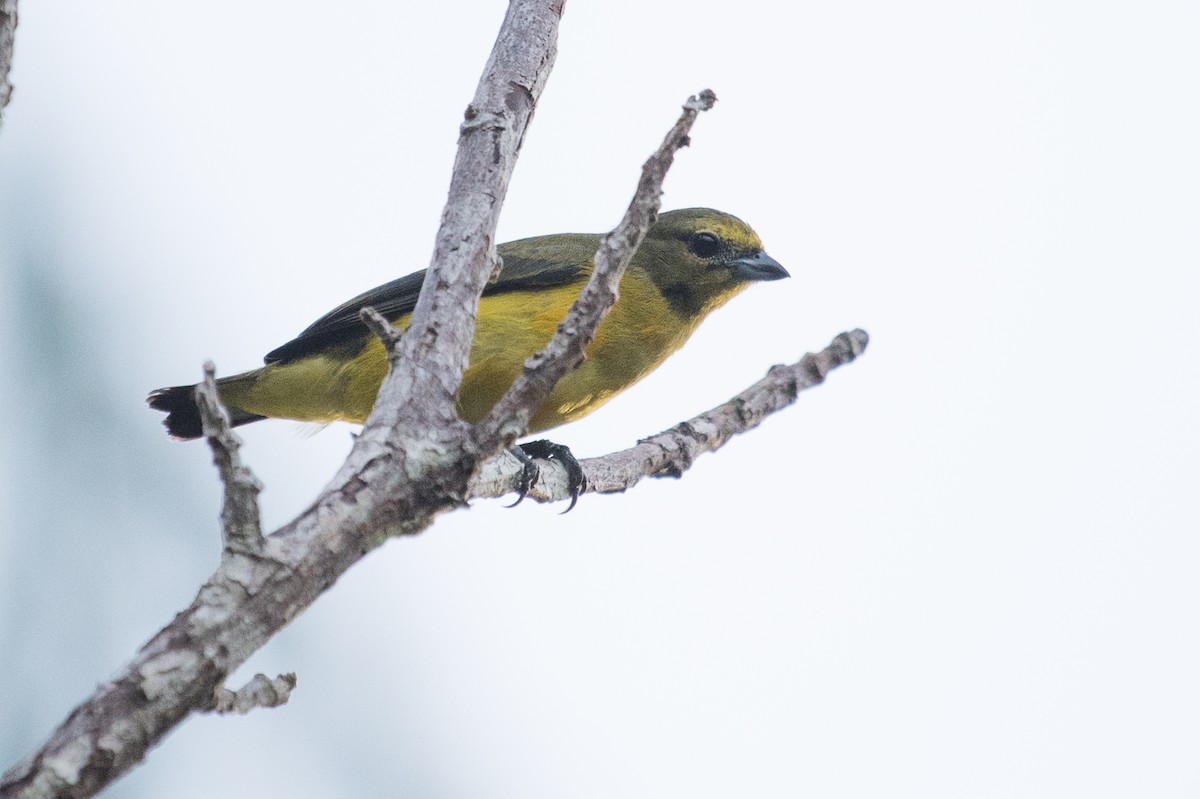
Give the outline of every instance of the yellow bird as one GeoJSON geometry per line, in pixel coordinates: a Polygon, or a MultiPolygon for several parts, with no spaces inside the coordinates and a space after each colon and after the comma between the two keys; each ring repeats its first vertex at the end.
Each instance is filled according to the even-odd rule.
{"type": "MultiPolygon", "coordinates": [[[[663,212],[652,226],[620,282],[618,300],[600,326],[581,366],[566,375],[532,416],[529,433],[543,431],[584,416],[648,374],[680,347],[706,316],[752,282],[787,278],[786,269],[765,253],[758,235],[739,218],[711,209],[697,208],[663,212]]],[[[369,414],[388,366],[384,348],[359,319],[359,309],[370,305],[400,329],[407,326],[425,275],[424,269],[373,289],[335,308],[289,342],[267,354],[263,367],[218,380],[219,393],[236,426],[269,417],[323,423],[339,420],[362,423],[369,414]]],[[[525,359],[546,344],[590,275],[600,235],[560,234],[525,239],[498,245],[503,269],[483,291],[469,363],[458,396],[458,412],[469,423],[480,420],[517,377],[525,359]]],[[[172,437],[186,441],[203,434],[192,385],[155,390],[147,400],[152,408],[168,413],[163,423],[172,437]]]]}

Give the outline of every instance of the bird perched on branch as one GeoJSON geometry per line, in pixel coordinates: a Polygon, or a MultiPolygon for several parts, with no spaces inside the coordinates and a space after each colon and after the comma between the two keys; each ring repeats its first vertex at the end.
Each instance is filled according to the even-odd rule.
{"type": "MultiPolygon", "coordinates": [[[[758,235],[739,218],[711,209],[695,208],[662,213],[652,225],[619,284],[619,299],[600,325],[581,365],[563,378],[531,418],[529,433],[544,431],[586,415],[649,373],[686,341],[701,320],[752,282],[787,278],[787,270],[765,253],[758,235]]],[[[372,289],[335,308],[289,342],[265,355],[265,366],[216,381],[234,426],[270,417],[322,423],[340,420],[363,423],[371,410],[388,365],[384,347],[360,320],[359,309],[369,305],[398,327],[406,328],[426,273],[422,270],[372,289]]],[[[504,266],[482,293],[472,348],[457,400],[459,415],[469,423],[480,420],[518,376],[525,359],[546,344],[589,278],[601,235],[560,234],[523,239],[496,247],[504,266]]],[[[166,412],[165,426],[171,437],[186,441],[203,435],[193,386],[176,386],[153,391],[147,401],[152,408],[166,412]]]]}

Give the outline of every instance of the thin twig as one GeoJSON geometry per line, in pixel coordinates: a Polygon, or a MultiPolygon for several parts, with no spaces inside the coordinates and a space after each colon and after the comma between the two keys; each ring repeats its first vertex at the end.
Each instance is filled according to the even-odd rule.
{"type": "Polygon", "coordinates": [[[272,680],[259,672],[247,684],[237,691],[232,691],[222,686],[217,688],[214,694],[212,711],[218,714],[245,714],[256,708],[271,708],[280,706],[286,703],[297,683],[297,679],[294,673],[281,674],[272,680]]]}
{"type": "Polygon", "coordinates": [[[232,430],[228,413],[220,399],[215,378],[215,368],[212,362],[205,362],[204,367],[204,380],[196,387],[196,400],[200,413],[203,432],[211,448],[214,461],[225,489],[221,514],[224,551],[256,555],[262,551],[263,538],[258,497],[263,485],[240,459],[240,439],[232,430]]]}
{"type": "Polygon", "coordinates": [[[509,445],[526,431],[530,417],[564,375],[580,363],[601,322],[616,301],[620,279],[656,217],[660,206],[663,183],[677,151],[689,143],[688,135],[699,113],[711,109],[717,98],[713,92],[706,89],[685,101],[682,113],[659,147],[645,163],[634,195],[621,222],[601,240],[589,281],[545,347],[526,360],[521,374],[476,428],[476,440],[481,451],[492,452],[509,445]]]}
{"type": "Polygon", "coordinates": [[[403,336],[402,332],[394,326],[383,316],[372,307],[366,306],[359,310],[359,317],[368,328],[384,345],[388,355],[389,363],[393,363],[402,357],[399,346],[403,336]]]}

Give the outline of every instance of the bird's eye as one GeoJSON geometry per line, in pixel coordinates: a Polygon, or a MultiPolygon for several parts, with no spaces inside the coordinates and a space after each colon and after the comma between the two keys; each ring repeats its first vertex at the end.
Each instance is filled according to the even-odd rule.
{"type": "Polygon", "coordinates": [[[720,241],[716,235],[708,232],[700,232],[692,235],[688,241],[688,247],[691,252],[702,258],[709,258],[717,254],[720,248],[720,241]]]}

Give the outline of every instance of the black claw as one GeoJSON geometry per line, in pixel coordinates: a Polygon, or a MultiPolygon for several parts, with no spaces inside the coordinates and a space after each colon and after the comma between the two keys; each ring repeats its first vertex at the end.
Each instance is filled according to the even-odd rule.
{"type": "Polygon", "coordinates": [[[568,447],[544,439],[518,445],[511,451],[523,462],[523,470],[518,499],[510,507],[514,507],[522,501],[539,475],[535,459],[542,459],[561,463],[566,470],[571,501],[564,514],[573,509],[581,493],[586,490],[587,484],[586,478],[579,462],[568,447]]]}
{"type": "Polygon", "coordinates": [[[525,451],[522,446],[515,446],[509,450],[522,463],[522,471],[521,480],[517,490],[518,496],[516,500],[506,507],[513,508],[520,504],[527,495],[539,476],[539,470],[533,456],[525,451]]]}

